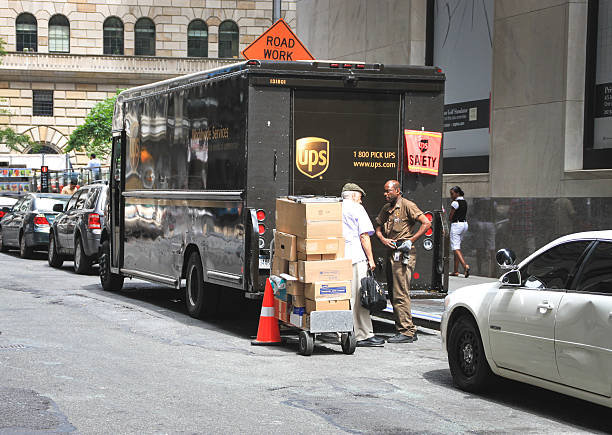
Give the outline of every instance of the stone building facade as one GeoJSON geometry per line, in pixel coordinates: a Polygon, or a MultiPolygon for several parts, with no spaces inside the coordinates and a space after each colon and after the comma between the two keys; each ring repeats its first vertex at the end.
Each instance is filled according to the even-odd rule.
{"type": "MultiPolygon", "coordinates": [[[[609,229],[612,198],[612,55],[610,38],[612,26],[612,0],[484,0],[480,3],[458,0],[297,0],[297,34],[315,57],[345,59],[387,63],[435,64],[447,74],[447,96],[460,93],[473,86],[483,85],[484,93],[461,101],[446,101],[446,112],[451,115],[450,106],[469,114],[472,108],[485,118],[473,128],[445,128],[444,192],[456,184],[462,187],[470,204],[468,236],[463,250],[475,273],[491,276],[497,273],[492,256],[497,248],[514,248],[520,257],[560,235],[584,230],[609,229]],[[471,50],[475,44],[481,44],[478,52],[471,50]],[[470,45],[462,44],[469,38],[474,42],[470,45]]],[[[444,198],[442,205],[448,208],[450,202],[444,198]]]]}
{"type": "MultiPolygon", "coordinates": [[[[118,90],[239,61],[241,51],[272,24],[273,0],[87,0],[19,1],[8,0],[0,3],[0,36],[6,43],[7,52],[0,65],[0,107],[10,114],[0,114],[0,125],[9,125],[19,133],[27,133],[49,152],[61,152],[73,130],[82,123],[88,112],[97,102],[115,94],[118,90]]],[[[282,0],[281,16],[290,26],[295,27],[295,0],[282,0]]],[[[0,155],[11,151],[0,144],[0,155]]]]}

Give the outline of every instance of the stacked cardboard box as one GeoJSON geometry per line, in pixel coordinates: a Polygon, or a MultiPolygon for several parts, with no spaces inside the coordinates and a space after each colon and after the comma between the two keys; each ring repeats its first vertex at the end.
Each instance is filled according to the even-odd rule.
{"type": "Polygon", "coordinates": [[[350,306],[352,270],[351,259],[344,259],[344,240],[342,236],[342,208],[340,202],[297,202],[281,197],[276,203],[275,253],[272,264],[271,273],[275,275],[286,274],[293,278],[286,281],[286,301],[290,322],[299,326],[306,327],[307,317],[312,311],[329,310],[349,310],[350,306]]]}

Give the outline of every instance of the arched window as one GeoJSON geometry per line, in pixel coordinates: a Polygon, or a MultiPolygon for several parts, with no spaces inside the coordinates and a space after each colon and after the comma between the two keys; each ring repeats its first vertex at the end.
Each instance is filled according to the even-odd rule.
{"type": "Polygon", "coordinates": [[[28,13],[23,13],[18,16],[16,20],[16,51],[37,51],[37,22],[34,16],[28,13]]]}
{"type": "Polygon", "coordinates": [[[151,56],[155,55],[155,39],[156,35],[155,30],[155,25],[151,19],[147,18],[141,18],[136,21],[135,28],[135,55],[146,55],[151,56]]]}
{"type": "Polygon", "coordinates": [[[188,27],[188,57],[208,57],[208,32],[206,23],[202,20],[196,19],[191,22],[188,27]]]}
{"type": "Polygon", "coordinates": [[[68,53],[70,49],[70,29],[68,20],[65,16],[57,14],[51,17],[49,21],[48,35],[49,47],[49,52],[55,52],[68,53]]]}
{"type": "Polygon", "coordinates": [[[219,58],[237,58],[239,51],[239,33],[237,24],[230,20],[222,22],[219,27],[219,41],[218,54],[219,58]]]}
{"type": "Polygon", "coordinates": [[[116,17],[109,17],[104,21],[103,28],[103,54],[108,55],[124,55],[124,27],[122,21],[116,17]]]}

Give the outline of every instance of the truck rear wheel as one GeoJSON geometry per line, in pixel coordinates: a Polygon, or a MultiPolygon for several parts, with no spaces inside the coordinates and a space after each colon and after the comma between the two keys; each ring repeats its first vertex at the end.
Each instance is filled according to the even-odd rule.
{"type": "Polygon", "coordinates": [[[124,281],[124,277],[117,274],[111,273],[110,266],[110,260],[111,256],[110,249],[110,243],[108,239],[101,243],[99,259],[99,269],[101,285],[105,291],[121,291],[124,281]]]}
{"type": "Polygon", "coordinates": [[[186,274],[185,304],[188,314],[192,317],[202,319],[209,318],[215,315],[217,312],[219,300],[219,292],[216,286],[204,283],[203,278],[203,271],[201,258],[198,252],[193,252],[189,257],[186,274]]]}

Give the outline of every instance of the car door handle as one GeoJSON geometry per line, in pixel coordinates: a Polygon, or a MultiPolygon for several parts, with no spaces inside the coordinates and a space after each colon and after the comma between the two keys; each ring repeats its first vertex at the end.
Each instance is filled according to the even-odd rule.
{"type": "Polygon", "coordinates": [[[544,314],[548,311],[552,310],[554,307],[553,305],[547,302],[543,302],[537,305],[538,310],[539,308],[540,313],[544,314]]]}

